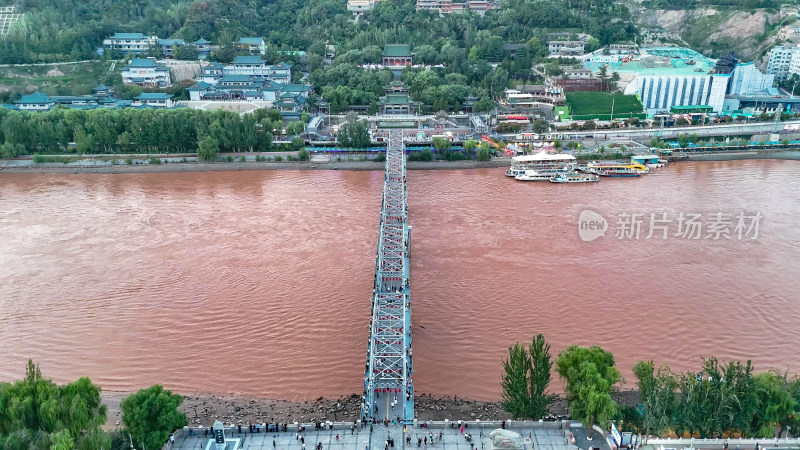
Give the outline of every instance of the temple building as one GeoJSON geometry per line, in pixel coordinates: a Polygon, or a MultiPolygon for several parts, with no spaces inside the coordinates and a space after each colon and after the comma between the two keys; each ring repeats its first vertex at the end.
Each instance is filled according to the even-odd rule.
{"type": "Polygon", "coordinates": [[[413,55],[411,51],[411,46],[408,44],[387,44],[383,53],[382,64],[385,66],[407,66],[412,65],[413,55]]]}

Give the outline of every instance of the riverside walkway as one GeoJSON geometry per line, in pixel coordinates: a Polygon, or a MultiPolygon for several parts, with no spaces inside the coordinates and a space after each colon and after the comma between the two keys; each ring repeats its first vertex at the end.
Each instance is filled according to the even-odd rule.
{"type": "Polygon", "coordinates": [[[412,423],[414,418],[414,400],[412,359],[409,242],[410,228],[407,218],[406,160],[401,130],[391,130],[388,139],[382,204],[372,300],[372,313],[366,359],[362,411],[360,416],[364,419],[396,421],[400,423],[412,423]]]}

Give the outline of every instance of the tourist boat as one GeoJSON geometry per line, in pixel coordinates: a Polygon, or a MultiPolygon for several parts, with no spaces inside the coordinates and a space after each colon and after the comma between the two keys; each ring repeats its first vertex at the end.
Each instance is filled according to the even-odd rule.
{"type": "Polygon", "coordinates": [[[556,183],[573,183],[594,182],[599,181],[599,176],[594,174],[574,173],[569,174],[560,174],[553,178],[548,181],[556,183]]]}
{"type": "Polygon", "coordinates": [[[520,166],[511,166],[505,173],[506,176],[513,177],[517,178],[516,177],[524,174],[528,169],[524,167],[520,166]]]}
{"type": "Polygon", "coordinates": [[[557,172],[538,172],[535,170],[527,170],[522,174],[515,177],[516,180],[523,181],[548,181],[559,175],[557,172]]]}
{"type": "Polygon", "coordinates": [[[593,169],[592,173],[600,176],[609,177],[636,177],[640,176],[640,172],[633,169],[623,168],[610,168],[606,169],[593,169]]]}
{"type": "Polygon", "coordinates": [[[637,176],[640,174],[645,174],[649,172],[649,168],[642,164],[636,163],[603,162],[589,162],[586,167],[588,172],[606,176],[615,176],[612,174],[620,174],[617,176],[637,176]],[[629,175],[634,172],[637,175],[629,175]]]}

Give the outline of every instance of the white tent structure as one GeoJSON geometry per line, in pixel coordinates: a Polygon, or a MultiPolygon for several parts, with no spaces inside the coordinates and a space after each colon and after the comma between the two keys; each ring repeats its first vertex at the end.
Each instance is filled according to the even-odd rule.
{"type": "Polygon", "coordinates": [[[576,160],[575,156],[561,153],[559,154],[548,154],[545,150],[532,155],[525,155],[513,157],[514,163],[524,163],[547,162],[553,162],[574,161],[576,160]]]}

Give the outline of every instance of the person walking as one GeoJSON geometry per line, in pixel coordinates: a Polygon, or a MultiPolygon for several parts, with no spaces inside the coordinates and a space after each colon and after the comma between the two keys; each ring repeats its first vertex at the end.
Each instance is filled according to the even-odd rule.
{"type": "Polygon", "coordinates": [[[276,440],[273,438],[272,444],[273,442],[273,447],[275,450],[276,446],[276,440]]]}

